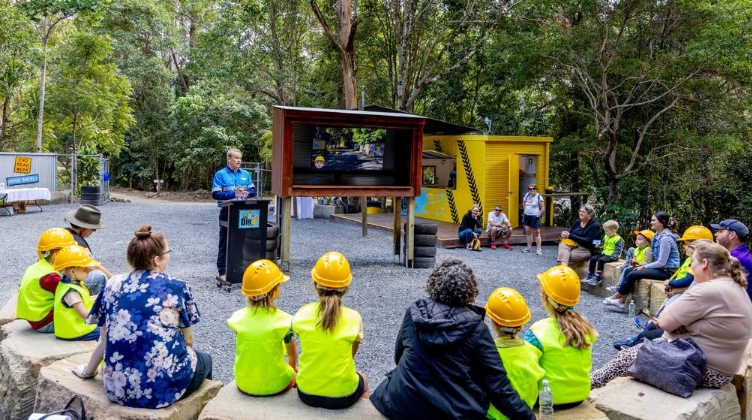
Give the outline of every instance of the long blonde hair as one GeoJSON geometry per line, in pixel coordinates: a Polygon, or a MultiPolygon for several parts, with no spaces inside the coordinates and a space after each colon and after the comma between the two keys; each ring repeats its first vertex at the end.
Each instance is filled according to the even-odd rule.
{"type": "Polygon", "coordinates": [[[587,342],[588,335],[596,338],[598,334],[594,326],[582,315],[577,312],[573,309],[567,309],[562,312],[556,311],[550,302],[548,301],[549,297],[541,290],[544,303],[544,307],[556,320],[560,330],[565,336],[565,345],[574,347],[579,350],[589,349],[592,345],[587,342]]]}
{"type": "Polygon", "coordinates": [[[321,287],[316,284],[314,285],[319,296],[319,306],[318,310],[319,320],[318,324],[326,331],[332,332],[337,326],[340,315],[341,299],[348,292],[349,287],[340,288],[334,289],[321,287]]]}

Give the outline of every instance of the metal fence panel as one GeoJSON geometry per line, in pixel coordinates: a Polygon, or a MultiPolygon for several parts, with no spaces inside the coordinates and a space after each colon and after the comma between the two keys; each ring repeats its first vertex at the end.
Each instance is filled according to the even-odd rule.
{"type": "Polygon", "coordinates": [[[0,152],[0,181],[7,184],[6,179],[10,177],[37,174],[39,175],[39,182],[32,184],[18,185],[17,188],[32,188],[34,187],[47,188],[51,191],[57,191],[57,155],[50,153],[22,153],[0,152]],[[16,157],[31,159],[31,164],[29,174],[16,172],[16,157]]]}

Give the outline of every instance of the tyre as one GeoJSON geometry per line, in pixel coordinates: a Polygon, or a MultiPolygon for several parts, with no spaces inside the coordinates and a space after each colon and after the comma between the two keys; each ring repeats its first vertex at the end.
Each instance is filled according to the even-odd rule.
{"type": "MultiPolygon", "coordinates": [[[[438,231],[438,225],[430,223],[420,223],[419,225],[417,222],[414,226],[414,234],[429,235],[436,235],[438,231]]],[[[403,231],[407,231],[407,225],[406,222],[403,226],[403,231]]]]}
{"type": "Polygon", "coordinates": [[[436,257],[417,257],[412,261],[411,268],[433,268],[436,263],[436,257]]]}
{"type": "MultiPolygon", "coordinates": [[[[279,235],[279,227],[268,223],[266,231],[266,239],[276,239],[279,235]]],[[[247,236],[252,239],[258,239],[260,236],[260,229],[252,229],[248,232],[247,236]]]]}
{"type": "Polygon", "coordinates": [[[266,251],[273,251],[277,249],[277,245],[278,243],[276,239],[267,239],[266,242],[266,251]]]}
{"type": "MultiPolygon", "coordinates": [[[[437,252],[437,247],[423,247],[417,246],[414,247],[413,256],[416,257],[423,257],[421,258],[430,257],[435,257],[437,252]]],[[[405,246],[403,245],[402,251],[404,256],[408,255],[405,246]]]]}
{"type": "Polygon", "coordinates": [[[414,234],[414,247],[435,247],[437,244],[437,237],[435,234],[431,235],[425,234],[414,234]]]}
{"type": "Polygon", "coordinates": [[[279,255],[277,251],[275,250],[271,250],[273,251],[267,251],[266,254],[266,259],[268,259],[272,261],[279,259],[279,255]]]}

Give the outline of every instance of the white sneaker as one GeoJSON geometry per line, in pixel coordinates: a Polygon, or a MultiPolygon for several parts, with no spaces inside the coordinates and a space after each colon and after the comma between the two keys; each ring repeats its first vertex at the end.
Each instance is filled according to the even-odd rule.
{"type": "Polygon", "coordinates": [[[625,304],[620,302],[620,300],[615,298],[614,299],[610,298],[605,298],[603,302],[605,303],[603,304],[614,306],[622,310],[625,306],[625,304]]]}
{"type": "Polygon", "coordinates": [[[522,250],[523,253],[528,253],[532,252],[531,247],[527,247],[522,250]]]}
{"type": "Polygon", "coordinates": [[[536,253],[536,255],[542,255],[543,253],[543,251],[541,250],[537,250],[536,253]]]}

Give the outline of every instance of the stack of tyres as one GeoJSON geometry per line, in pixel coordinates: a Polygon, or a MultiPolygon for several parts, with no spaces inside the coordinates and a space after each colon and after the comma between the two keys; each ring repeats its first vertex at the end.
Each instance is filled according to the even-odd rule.
{"type": "MultiPolygon", "coordinates": [[[[281,243],[280,238],[280,229],[275,223],[267,223],[265,247],[266,259],[276,262],[280,256],[280,247],[281,243]]],[[[247,266],[258,258],[258,254],[253,247],[257,242],[260,234],[260,230],[248,230],[247,237],[249,239],[244,242],[243,253],[244,260],[243,264],[247,266]]]]}
{"type": "MultiPolygon", "coordinates": [[[[414,235],[413,260],[407,261],[407,266],[413,268],[433,268],[436,262],[436,251],[438,226],[435,224],[428,223],[424,224],[414,224],[414,235]]],[[[407,224],[405,224],[403,230],[403,252],[407,259],[406,238],[407,224]]]]}

